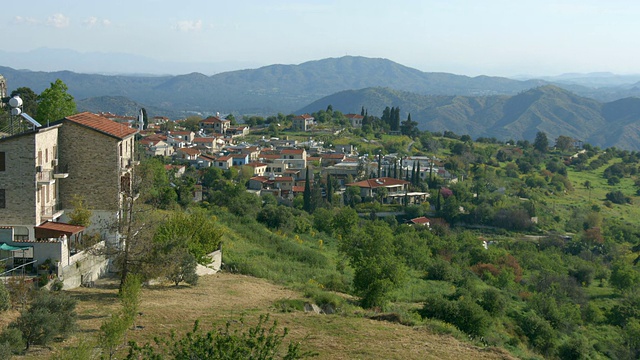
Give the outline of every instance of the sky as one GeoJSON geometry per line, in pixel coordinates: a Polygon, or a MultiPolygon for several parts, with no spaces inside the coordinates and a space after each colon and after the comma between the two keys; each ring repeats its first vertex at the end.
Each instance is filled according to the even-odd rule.
{"type": "MultiPolygon", "coordinates": [[[[564,1],[530,0],[260,0],[125,0],[94,1],[82,0],[32,0],[3,5],[0,14],[0,32],[6,34],[0,44],[0,51],[27,52],[39,48],[68,49],[80,52],[119,53],[141,55],[160,61],[187,63],[224,62],[237,64],[237,68],[279,64],[299,64],[307,61],[351,55],[386,59],[427,72],[444,72],[474,76],[556,75],[572,72],[611,72],[619,74],[640,74],[640,2],[633,0],[568,0],[564,1]]],[[[184,73],[191,72],[186,64],[184,73]]]]}

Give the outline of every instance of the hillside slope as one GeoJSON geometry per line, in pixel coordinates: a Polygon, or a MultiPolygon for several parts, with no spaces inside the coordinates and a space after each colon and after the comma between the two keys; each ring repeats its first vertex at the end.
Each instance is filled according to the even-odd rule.
{"type": "Polygon", "coordinates": [[[385,88],[370,88],[352,91],[345,91],[326,97],[298,110],[299,113],[311,113],[332,105],[333,109],[348,113],[359,113],[361,108],[365,107],[369,114],[380,116],[385,106],[400,107],[402,120],[410,113],[413,121],[417,121],[420,128],[432,131],[452,131],[459,134],[468,134],[475,138],[480,137],[494,137],[504,140],[512,139],[517,140],[523,139],[532,140],[539,131],[545,132],[551,141],[562,135],[589,142],[593,145],[603,147],[615,146],[620,148],[634,150],[640,150],[640,98],[627,98],[608,103],[601,103],[593,99],[582,97],[553,85],[547,85],[525,91],[513,96],[427,96],[385,88]]]}

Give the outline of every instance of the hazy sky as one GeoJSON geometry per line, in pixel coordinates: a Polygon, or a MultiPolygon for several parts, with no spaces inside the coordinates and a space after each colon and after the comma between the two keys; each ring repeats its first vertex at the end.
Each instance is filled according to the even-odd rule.
{"type": "Polygon", "coordinates": [[[0,31],[5,35],[0,43],[0,50],[23,52],[43,47],[69,49],[84,52],[112,52],[138,54],[160,60],[180,62],[240,62],[264,65],[275,64],[298,64],[306,61],[348,55],[385,58],[427,72],[438,71],[470,75],[555,75],[566,72],[607,71],[624,74],[640,72],[640,1],[624,0],[577,0],[573,1],[529,0],[269,0],[171,0],[95,0],[33,0],[20,2],[4,0],[0,17],[0,31]]]}

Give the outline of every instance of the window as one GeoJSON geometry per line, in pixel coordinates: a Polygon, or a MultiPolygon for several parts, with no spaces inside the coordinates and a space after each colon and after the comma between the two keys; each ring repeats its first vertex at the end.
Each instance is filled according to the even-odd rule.
{"type": "Polygon", "coordinates": [[[5,152],[0,152],[0,171],[5,171],[6,167],[5,166],[5,152]]]}
{"type": "Polygon", "coordinates": [[[0,189],[0,208],[6,208],[6,194],[5,189],[0,189]]]}

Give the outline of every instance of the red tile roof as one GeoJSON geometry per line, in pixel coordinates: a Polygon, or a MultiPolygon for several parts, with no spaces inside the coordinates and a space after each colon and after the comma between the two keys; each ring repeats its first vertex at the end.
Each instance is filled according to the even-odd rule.
{"type": "Polygon", "coordinates": [[[289,181],[293,181],[293,177],[276,177],[274,180],[277,182],[289,181]]]}
{"type": "Polygon", "coordinates": [[[200,155],[201,153],[200,151],[194,148],[179,148],[177,151],[193,156],[196,155],[200,155]]]}
{"type": "Polygon", "coordinates": [[[424,217],[420,217],[412,219],[410,221],[415,224],[419,224],[423,225],[431,223],[429,222],[431,221],[427,218],[423,216],[424,217]]]}
{"type": "Polygon", "coordinates": [[[136,133],[138,130],[130,128],[127,124],[115,122],[103,117],[87,112],[69,116],[65,118],[67,120],[82,126],[87,127],[110,136],[120,139],[124,139],[136,133]]]}
{"type": "Polygon", "coordinates": [[[283,149],[281,152],[281,154],[299,154],[301,155],[306,150],[302,149],[283,149]]]}
{"type": "Polygon", "coordinates": [[[352,119],[364,119],[364,116],[356,114],[347,114],[343,116],[347,117],[345,118],[352,119]]]}

